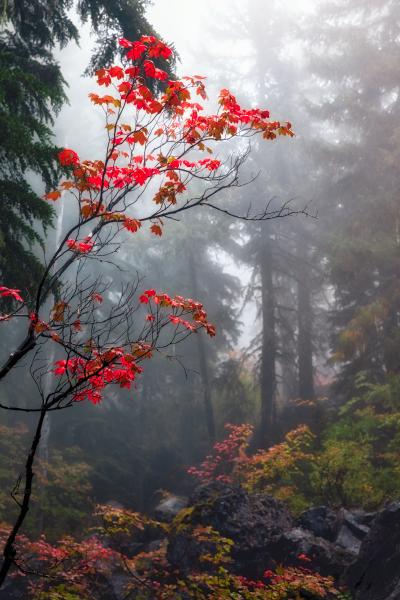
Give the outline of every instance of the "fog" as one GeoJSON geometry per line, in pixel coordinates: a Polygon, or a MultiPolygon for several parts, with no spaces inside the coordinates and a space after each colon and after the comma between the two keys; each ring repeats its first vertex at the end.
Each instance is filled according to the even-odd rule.
{"type": "Polygon", "coordinates": [[[64,599],[189,598],[345,598],[349,600],[394,600],[400,597],[400,576],[389,567],[398,560],[398,528],[390,525],[400,510],[400,344],[398,119],[399,109],[400,8],[390,0],[287,0],[108,2],[97,0],[65,3],[6,2],[0,36],[2,63],[0,192],[4,208],[0,221],[0,522],[4,555],[0,586],[6,600],[50,598],[64,599]],[[116,42],[137,33],[155,38],[116,42]],[[107,70],[89,75],[90,63],[107,70]],[[52,548],[34,544],[44,535],[52,548]]]}

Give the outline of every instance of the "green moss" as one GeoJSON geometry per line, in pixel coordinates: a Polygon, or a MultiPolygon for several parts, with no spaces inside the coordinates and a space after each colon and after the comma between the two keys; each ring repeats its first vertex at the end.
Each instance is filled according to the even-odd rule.
{"type": "Polygon", "coordinates": [[[174,519],[171,524],[171,530],[177,533],[182,532],[186,530],[192,526],[192,517],[195,511],[196,507],[192,506],[193,507],[187,507],[183,509],[178,513],[174,519]]]}

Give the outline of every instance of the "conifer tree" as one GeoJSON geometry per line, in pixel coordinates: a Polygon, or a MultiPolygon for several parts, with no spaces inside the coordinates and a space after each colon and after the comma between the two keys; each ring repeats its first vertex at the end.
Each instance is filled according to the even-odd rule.
{"type": "MultiPolygon", "coordinates": [[[[67,98],[65,92],[66,83],[53,53],[57,45],[63,47],[70,41],[79,39],[78,29],[70,16],[73,4],[71,0],[10,0],[5,4],[0,33],[0,128],[2,133],[0,147],[0,197],[2,210],[0,216],[0,279],[10,286],[32,291],[43,269],[38,248],[52,222],[53,212],[50,206],[42,200],[43,183],[47,191],[56,183],[59,174],[55,158],[58,150],[51,131],[55,115],[67,98]]],[[[89,20],[97,37],[96,46],[87,72],[91,72],[100,66],[108,66],[117,52],[117,39],[122,35],[136,40],[143,33],[152,33],[152,29],[145,17],[146,0],[80,0],[75,8],[82,22],[89,20]]],[[[152,79],[149,85],[157,86],[152,79]]]]}

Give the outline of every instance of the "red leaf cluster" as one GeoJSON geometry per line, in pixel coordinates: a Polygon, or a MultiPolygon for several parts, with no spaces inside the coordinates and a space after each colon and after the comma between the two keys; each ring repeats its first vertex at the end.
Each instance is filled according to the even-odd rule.
{"type": "MultiPolygon", "coordinates": [[[[173,297],[165,293],[156,293],[156,291],[151,289],[144,292],[139,299],[141,303],[149,305],[150,310],[152,304],[161,307],[170,307],[172,311],[168,318],[171,323],[177,326],[181,325],[190,332],[196,332],[203,327],[209,336],[213,337],[216,333],[215,326],[207,320],[207,314],[203,307],[203,303],[177,295],[173,297]],[[192,320],[191,322],[184,318],[185,315],[189,315],[192,320]]],[[[154,315],[151,312],[145,319],[149,321],[153,320],[154,315]]]]}
{"type": "Polygon", "coordinates": [[[247,424],[236,425],[226,424],[225,427],[229,432],[228,437],[222,441],[216,443],[213,447],[213,452],[204,459],[199,468],[195,467],[191,467],[186,471],[203,482],[216,481],[222,481],[228,483],[232,483],[232,478],[231,473],[236,463],[243,457],[245,457],[245,450],[248,444],[249,439],[252,434],[253,430],[252,426],[247,424]]]}
{"type": "Polygon", "coordinates": [[[74,150],[65,148],[59,152],[58,155],[58,159],[61,165],[64,166],[71,166],[79,164],[79,156],[74,150]]]}
{"type": "Polygon", "coordinates": [[[23,298],[20,295],[20,290],[18,289],[9,288],[4,286],[0,286],[0,297],[7,297],[12,298],[20,302],[24,302],[23,298]]]}
{"type": "Polygon", "coordinates": [[[84,238],[84,240],[80,242],[76,240],[70,239],[67,240],[67,245],[69,249],[75,252],[86,254],[93,250],[94,244],[94,243],[90,241],[92,237],[88,236],[84,238]]]}
{"type": "Polygon", "coordinates": [[[85,359],[79,356],[56,361],[55,365],[54,374],[58,376],[66,376],[73,379],[77,385],[82,384],[86,384],[83,390],[79,389],[73,396],[74,401],[82,401],[87,399],[94,404],[101,402],[102,398],[102,391],[110,384],[116,384],[120,387],[129,389],[134,381],[137,375],[144,370],[137,363],[134,354],[125,353],[122,348],[114,348],[102,353],[96,351],[91,359],[85,359]]]}

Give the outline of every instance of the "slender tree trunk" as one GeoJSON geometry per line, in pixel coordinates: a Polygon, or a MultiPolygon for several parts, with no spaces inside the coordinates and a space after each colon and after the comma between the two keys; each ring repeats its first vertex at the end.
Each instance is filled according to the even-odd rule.
{"type": "Polygon", "coordinates": [[[299,270],[299,275],[297,285],[298,296],[297,300],[298,326],[298,366],[299,388],[299,398],[303,400],[313,400],[315,397],[313,364],[312,331],[312,320],[311,285],[309,267],[303,263],[299,270]]]}
{"type": "Polygon", "coordinates": [[[206,354],[205,345],[202,335],[197,335],[197,341],[199,360],[199,365],[203,388],[203,396],[204,408],[207,430],[211,442],[215,442],[216,437],[214,411],[212,403],[211,390],[206,354]]]}
{"type": "Polygon", "coordinates": [[[43,423],[47,413],[46,407],[44,407],[40,414],[35,433],[25,465],[24,478],[24,485],[23,498],[19,505],[19,513],[15,523],[8,537],[3,550],[3,562],[0,571],[0,590],[14,562],[16,554],[15,543],[16,538],[23,524],[29,510],[34,474],[33,467],[41,436],[43,423]]]}
{"type": "Polygon", "coordinates": [[[275,409],[276,374],[276,335],[275,328],[276,324],[275,313],[275,296],[273,280],[272,250],[269,236],[265,231],[260,254],[260,266],[262,297],[262,345],[261,368],[261,411],[258,435],[256,436],[258,444],[265,447],[273,444],[274,439],[275,409]]]}
{"type": "MultiPolygon", "coordinates": [[[[204,339],[202,335],[196,335],[197,343],[200,375],[202,382],[203,402],[206,425],[207,430],[210,441],[214,444],[216,437],[216,432],[214,412],[212,401],[211,388],[210,383],[209,370],[207,362],[207,356],[204,339]]],[[[189,249],[189,264],[191,284],[193,294],[196,299],[199,297],[199,287],[195,262],[192,249],[189,249]]]]}
{"type": "MultiPolygon", "coordinates": [[[[146,445],[146,438],[148,430],[148,426],[146,410],[151,401],[152,393],[149,375],[145,372],[142,381],[142,386],[141,393],[137,396],[138,408],[138,413],[137,420],[135,424],[135,435],[137,439],[138,448],[144,449],[146,445]]],[[[135,474],[135,491],[140,512],[146,510],[145,502],[146,498],[145,489],[145,479],[146,469],[142,467],[137,470],[135,474]]]]}
{"type": "Polygon", "coordinates": [[[10,354],[8,358],[5,362],[0,369],[0,379],[3,379],[18,363],[23,357],[35,347],[36,343],[33,327],[31,325],[25,338],[15,351],[10,354]]]}
{"type": "MultiPolygon", "coordinates": [[[[294,356],[291,356],[281,361],[280,365],[281,375],[281,386],[282,402],[284,406],[291,400],[297,397],[298,391],[298,375],[294,356]]],[[[280,341],[282,348],[291,347],[292,339],[284,336],[281,331],[280,341]]]]}
{"type": "MultiPolygon", "coordinates": [[[[49,444],[51,429],[51,416],[48,412],[44,418],[41,435],[41,440],[38,449],[38,457],[40,464],[40,475],[43,481],[47,483],[48,473],[49,449],[49,444]]],[[[45,499],[47,492],[46,485],[43,485],[37,490],[38,494],[38,499],[40,507],[39,518],[39,531],[44,534],[45,528],[45,514],[43,507],[45,504],[45,499]]]]}
{"type": "Polygon", "coordinates": [[[182,404],[181,414],[179,438],[181,441],[182,452],[185,459],[186,464],[194,464],[199,461],[199,456],[195,449],[196,444],[194,441],[197,437],[198,420],[196,412],[196,407],[194,403],[195,399],[192,397],[182,404]]]}

